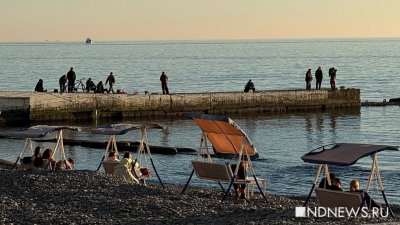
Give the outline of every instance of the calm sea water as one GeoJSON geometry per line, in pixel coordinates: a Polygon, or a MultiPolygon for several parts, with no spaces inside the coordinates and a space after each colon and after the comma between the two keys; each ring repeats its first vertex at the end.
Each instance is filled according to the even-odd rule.
{"type": "MultiPolygon", "coordinates": [[[[165,42],[101,42],[90,45],[80,43],[0,43],[0,90],[9,90],[32,91],[39,77],[43,79],[45,87],[50,90],[58,87],[58,78],[67,72],[70,67],[74,67],[78,78],[89,77],[96,81],[104,80],[111,71],[117,76],[116,88],[130,92],[134,90],[141,92],[160,92],[159,77],[162,71],[166,71],[170,81],[170,92],[177,93],[242,90],[247,80],[252,78],[257,89],[268,90],[291,89],[304,89],[304,74],[309,67],[314,71],[318,66],[322,67],[324,74],[323,88],[329,86],[327,71],[332,66],[338,69],[337,76],[337,85],[361,89],[361,100],[380,101],[394,97],[400,97],[400,78],[399,73],[400,51],[400,39],[372,39],[370,40],[296,40],[274,41],[199,41],[165,42]]],[[[311,150],[325,144],[347,142],[399,145],[400,106],[388,107],[364,107],[359,110],[343,110],[331,112],[296,113],[269,115],[258,117],[233,117],[236,123],[249,135],[259,152],[260,158],[254,164],[257,175],[267,179],[267,192],[272,193],[294,195],[307,195],[317,168],[313,165],[303,163],[299,157],[311,150]]],[[[167,131],[149,130],[150,144],[193,148],[197,149],[200,142],[201,132],[194,122],[189,120],[158,120],[150,122],[159,122],[169,126],[167,131]]],[[[196,157],[192,154],[182,154],[174,156],[153,155],[154,161],[164,182],[168,183],[185,184],[191,169],[190,161],[196,157]]],[[[398,163],[400,158],[400,152],[385,152],[378,155],[385,188],[390,202],[400,204],[400,194],[398,188],[400,176],[398,163]]],[[[76,159],[76,169],[96,169],[104,150],[66,146],[67,155],[76,159]]],[[[347,168],[331,168],[341,177],[346,189],[351,179],[360,178],[362,186],[365,186],[371,163],[369,158],[364,158],[354,166],[347,168]]],[[[18,140],[0,139],[0,158],[14,161],[23,145],[23,141],[18,140]]],[[[88,139],[108,141],[108,137],[89,134],[90,128],[96,124],[78,124],[84,128],[80,133],[65,132],[66,138],[88,139]]],[[[118,138],[118,140],[138,140],[139,132],[131,132],[118,138]]],[[[17,127],[1,127],[0,133],[8,133],[17,127]]],[[[198,185],[211,185],[196,178],[191,183],[198,185]]],[[[54,143],[39,143],[45,147],[54,147],[54,143]]],[[[382,201],[374,189],[371,195],[382,201]]],[[[147,122],[145,121],[123,121],[127,122],[147,122]]]]}
{"type": "Polygon", "coordinates": [[[337,76],[337,85],[361,89],[363,100],[381,100],[400,96],[399,60],[400,56],[400,39],[361,39],[359,40],[298,40],[276,41],[196,41],[174,42],[101,42],[88,45],[83,43],[0,43],[0,75],[2,79],[0,90],[19,90],[28,91],[33,90],[38,79],[42,77],[46,89],[52,90],[58,87],[58,79],[62,74],[66,74],[70,67],[74,67],[78,78],[90,77],[96,82],[104,80],[111,71],[116,75],[116,87],[129,92],[133,90],[155,92],[160,92],[159,76],[163,70],[169,75],[171,92],[227,91],[242,90],[247,80],[252,79],[259,90],[301,89],[305,87],[304,76],[309,67],[314,73],[318,66],[322,67],[324,74],[323,87],[329,87],[327,70],[332,66],[338,69],[337,76]]]}

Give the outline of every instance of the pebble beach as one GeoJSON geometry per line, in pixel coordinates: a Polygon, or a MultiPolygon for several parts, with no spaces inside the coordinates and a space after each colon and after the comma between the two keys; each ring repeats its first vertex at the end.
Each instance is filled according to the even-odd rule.
{"type": "MultiPolygon", "coordinates": [[[[81,170],[63,171],[48,171],[11,169],[9,164],[0,162],[0,193],[0,224],[134,224],[291,224],[367,224],[386,223],[395,224],[400,223],[400,219],[384,218],[295,218],[295,206],[302,206],[305,197],[283,196],[274,195],[267,192],[265,200],[259,193],[252,196],[249,203],[234,200],[230,195],[225,201],[221,201],[222,191],[215,189],[189,186],[184,195],[180,193],[184,185],[166,184],[164,190],[159,183],[149,182],[146,186],[129,183],[115,177],[99,172],[81,170]]],[[[400,207],[396,205],[390,206],[396,216],[400,213],[400,207]]],[[[310,206],[315,206],[315,199],[311,199],[310,206]]]]}

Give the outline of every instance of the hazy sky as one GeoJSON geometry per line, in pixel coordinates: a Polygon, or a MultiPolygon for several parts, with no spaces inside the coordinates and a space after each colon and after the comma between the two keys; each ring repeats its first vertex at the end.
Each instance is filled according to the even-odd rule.
{"type": "Polygon", "coordinates": [[[82,41],[90,36],[94,41],[119,40],[166,40],[221,39],[267,39],[318,38],[395,37],[400,37],[400,0],[0,0],[0,41],[41,41],[45,40],[82,41]]]}

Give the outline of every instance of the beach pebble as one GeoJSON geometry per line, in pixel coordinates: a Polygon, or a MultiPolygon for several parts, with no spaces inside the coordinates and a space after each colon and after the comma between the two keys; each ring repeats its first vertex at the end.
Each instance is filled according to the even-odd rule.
{"type": "MultiPolygon", "coordinates": [[[[255,195],[250,198],[250,203],[242,204],[236,204],[232,196],[228,196],[225,201],[221,201],[222,194],[220,189],[211,189],[202,187],[190,186],[184,194],[180,194],[183,185],[167,184],[164,190],[158,182],[149,182],[147,187],[129,183],[114,177],[91,171],[32,171],[0,169],[0,179],[2,183],[0,187],[0,224],[221,224],[324,224],[357,224],[391,222],[400,222],[400,219],[393,220],[389,218],[372,218],[368,219],[356,218],[347,219],[317,218],[294,218],[295,207],[304,204],[305,197],[282,196],[266,194],[267,201],[260,195],[255,195]]],[[[400,206],[393,206],[392,209],[396,215],[400,213],[400,206]]],[[[311,199],[310,206],[315,206],[315,199],[311,199]]]]}

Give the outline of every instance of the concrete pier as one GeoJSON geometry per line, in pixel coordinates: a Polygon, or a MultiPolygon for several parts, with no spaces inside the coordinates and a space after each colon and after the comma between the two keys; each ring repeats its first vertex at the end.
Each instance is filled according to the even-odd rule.
{"type": "Polygon", "coordinates": [[[352,108],[361,107],[359,89],[347,89],[337,90],[324,89],[320,90],[292,90],[270,91],[260,91],[247,93],[239,92],[225,92],[191,93],[164,95],[158,94],[141,94],[137,95],[123,94],[64,93],[54,93],[48,92],[44,93],[22,92],[0,92],[0,104],[1,116],[8,121],[16,120],[37,122],[44,121],[91,120],[136,118],[171,117],[182,117],[188,112],[194,112],[229,115],[236,114],[261,114],[271,112],[282,112],[297,111],[320,110],[342,108],[352,108]]]}

